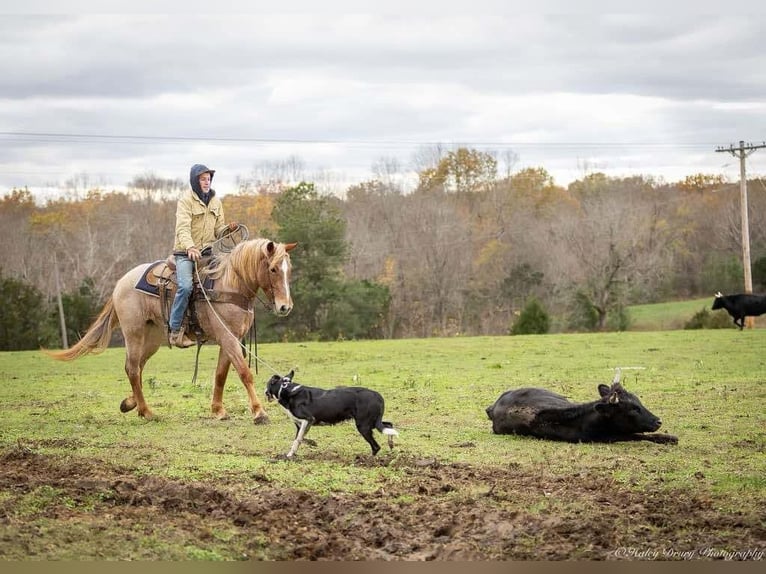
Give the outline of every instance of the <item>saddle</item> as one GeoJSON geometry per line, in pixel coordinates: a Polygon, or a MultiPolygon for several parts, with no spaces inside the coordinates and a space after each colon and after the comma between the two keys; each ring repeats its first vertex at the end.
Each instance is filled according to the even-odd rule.
{"type": "MultiPolygon", "coordinates": [[[[210,265],[214,256],[203,256],[197,264],[200,282],[195,272],[193,279],[193,289],[185,316],[184,321],[187,325],[186,331],[189,337],[196,340],[199,345],[206,341],[207,337],[199,322],[197,314],[197,302],[202,301],[204,305],[208,302],[232,303],[245,310],[252,310],[252,303],[245,296],[235,292],[218,291],[214,290],[214,281],[209,277],[210,265]]],[[[142,292],[160,298],[160,306],[164,325],[167,330],[170,312],[177,288],[176,267],[173,253],[167,259],[155,261],[148,266],[135,285],[135,289],[142,292]]]]}

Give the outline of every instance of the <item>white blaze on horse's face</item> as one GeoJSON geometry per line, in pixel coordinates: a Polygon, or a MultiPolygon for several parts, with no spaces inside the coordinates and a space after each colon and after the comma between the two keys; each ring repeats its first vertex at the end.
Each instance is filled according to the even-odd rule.
{"type": "Polygon", "coordinates": [[[284,282],[285,294],[287,299],[291,300],[290,288],[288,275],[289,267],[287,260],[283,259],[281,266],[282,274],[282,278],[284,282]]]}
{"type": "Polygon", "coordinates": [[[286,258],[282,260],[280,267],[280,272],[281,276],[280,281],[282,284],[284,296],[284,301],[278,301],[277,293],[274,294],[274,308],[276,315],[285,316],[289,314],[292,308],[292,301],[290,292],[289,277],[289,264],[286,258]]]}

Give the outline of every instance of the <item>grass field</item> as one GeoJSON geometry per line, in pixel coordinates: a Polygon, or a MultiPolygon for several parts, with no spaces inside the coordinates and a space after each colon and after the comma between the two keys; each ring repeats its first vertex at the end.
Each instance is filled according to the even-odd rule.
{"type": "MultiPolygon", "coordinates": [[[[395,450],[371,459],[368,446],[350,424],[310,430],[319,447],[301,446],[296,462],[282,459],[294,435],[293,425],[275,404],[266,404],[272,423],[257,427],[251,423],[244,390],[235,375],[229,376],[224,402],[232,418],[219,422],[208,415],[217,348],[202,348],[199,385],[190,384],[195,351],[161,349],[145,369],[145,397],[159,419],[149,422],[117,408],[130,389],[123,371],[124,351],[117,348],[70,363],[58,363],[37,352],[0,353],[0,444],[6,475],[0,474],[0,558],[235,559],[242,558],[352,558],[379,543],[364,537],[354,547],[355,518],[371,508],[407,509],[407,518],[396,518],[410,543],[400,542],[392,531],[373,557],[409,559],[492,558],[626,558],[615,551],[633,544],[659,549],[671,532],[680,548],[696,549],[705,544],[737,551],[766,541],[766,330],[710,330],[259,345],[259,355],[282,374],[295,367],[297,382],[323,387],[358,384],[379,390],[386,399],[386,416],[400,432],[395,450]],[[677,447],[650,443],[568,444],[493,434],[484,410],[506,389],[540,385],[580,401],[595,400],[597,384],[610,382],[616,366],[623,367],[623,383],[663,420],[662,431],[679,436],[677,447]],[[267,515],[275,511],[260,493],[279,493],[279,500],[306,499],[324,521],[320,535],[307,524],[305,545],[272,547],[261,523],[255,533],[222,510],[200,511],[197,505],[158,496],[169,488],[204,488],[245,513],[258,500],[267,515]],[[137,491],[149,498],[137,505],[158,521],[161,504],[173,523],[159,531],[132,514],[137,491]],[[204,532],[181,532],[189,513],[216,522],[204,532]],[[77,518],[87,542],[74,543],[66,536],[77,518]],[[111,531],[106,515],[126,515],[121,534],[111,531]],[[488,511],[507,527],[498,534],[484,522],[488,511]],[[443,531],[432,525],[450,515],[464,517],[443,531]],[[70,477],[84,474],[104,479],[91,487],[70,477]],[[123,501],[119,484],[132,483],[133,503],[123,501]],[[666,524],[651,517],[664,509],[679,516],[666,524]],[[593,540],[600,528],[623,529],[600,542],[593,540]],[[572,530],[583,520],[591,531],[572,530]],[[427,524],[401,523],[421,517],[427,524]],[[125,527],[136,530],[125,543],[125,527]],[[36,540],[22,543],[18,532],[36,540]]],[[[272,371],[262,364],[257,376],[259,397],[272,371]]]]}

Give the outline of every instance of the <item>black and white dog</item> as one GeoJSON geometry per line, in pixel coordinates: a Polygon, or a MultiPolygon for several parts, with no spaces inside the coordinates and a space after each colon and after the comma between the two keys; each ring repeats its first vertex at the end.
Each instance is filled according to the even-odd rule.
{"type": "Polygon", "coordinates": [[[339,387],[329,390],[293,383],[294,371],[291,370],[286,376],[274,375],[267,382],[265,394],[268,401],[277,400],[287,413],[296,426],[296,436],[286,458],[292,458],[312,425],[331,425],[351,419],[355,421],[357,430],[370,445],[373,456],[381,449],[372,434],[373,428],[388,436],[389,447],[393,449],[393,436],[398,434],[391,423],[382,420],[384,409],[384,398],[377,392],[363,387],[339,387]]]}

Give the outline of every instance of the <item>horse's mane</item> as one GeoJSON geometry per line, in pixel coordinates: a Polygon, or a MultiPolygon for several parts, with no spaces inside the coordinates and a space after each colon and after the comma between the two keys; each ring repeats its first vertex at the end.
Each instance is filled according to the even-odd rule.
{"type": "MultiPolygon", "coordinates": [[[[269,259],[267,244],[273,240],[262,238],[255,238],[238,243],[230,252],[217,255],[216,260],[210,270],[209,276],[214,279],[221,279],[222,282],[238,292],[245,292],[249,290],[255,293],[261,286],[258,282],[258,270],[264,259],[269,259]]],[[[284,243],[272,242],[276,250],[271,258],[273,263],[279,263],[287,254],[284,243]]]]}

